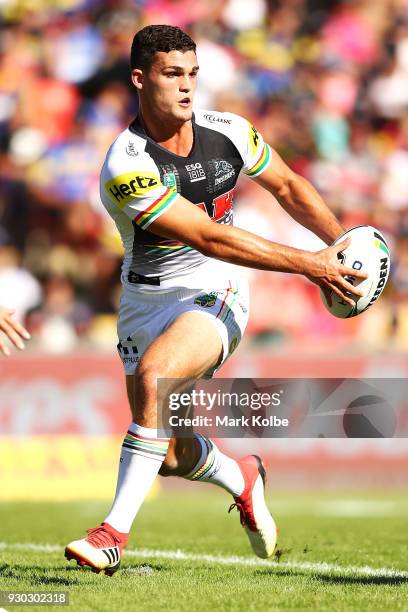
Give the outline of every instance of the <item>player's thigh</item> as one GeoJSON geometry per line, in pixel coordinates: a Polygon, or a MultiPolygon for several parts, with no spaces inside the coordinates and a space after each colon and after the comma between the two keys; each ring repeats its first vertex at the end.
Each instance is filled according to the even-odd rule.
{"type": "Polygon", "coordinates": [[[157,379],[174,379],[175,390],[169,387],[167,391],[185,391],[193,382],[201,377],[210,369],[216,366],[222,358],[223,350],[223,345],[218,329],[210,319],[195,311],[188,311],[179,315],[164,332],[154,339],[145,351],[134,374],[126,376],[128,398],[134,414],[141,410],[150,412],[156,409],[155,403],[157,399],[153,388],[157,383],[157,379]]]}
{"type": "MultiPolygon", "coordinates": [[[[138,412],[146,413],[148,403],[153,413],[157,408],[157,402],[151,387],[157,387],[157,378],[182,379],[179,384],[190,381],[194,383],[199,377],[210,378],[232,353],[240,342],[248,320],[249,295],[247,284],[241,280],[233,280],[226,289],[201,292],[186,290],[185,295],[180,293],[156,300],[147,308],[137,302],[137,309],[133,300],[125,303],[128,309],[121,317],[120,353],[125,367],[129,399],[134,415],[136,407],[138,412]],[[150,397],[146,397],[146,380],[151,381],[147,386],[150,397]]],[[[185,389],[173,389],[180,392],[185,389]]]]}
{"type": "Polygon", "coordinates": [[[151,343],[142,357],[139,369],[143,371],[143,367],[150,367],[153,363],[155,368],[168,377],[198,379],[210,368],[219,362],[222,356],[223,345],[218,329],[210,319],[195,311],[186,311],[179,315],[163,333],[151,343]]]}

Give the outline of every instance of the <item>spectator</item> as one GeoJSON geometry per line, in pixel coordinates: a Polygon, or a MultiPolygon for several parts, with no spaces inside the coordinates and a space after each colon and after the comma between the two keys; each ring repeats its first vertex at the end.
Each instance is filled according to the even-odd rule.
{"type": "MultiPolygon", "coordinates": [[[[23,338],[27,340],[31,337],[27,330],[16,321],[13,316],[14,311],[0,306],[0,330],[15,346],[21,350],[24,350],[24,345],[23,338]]],[[[10,352],[9,348],[1,336],[0,339],[0,350],[5,356],[9,356],[10,352]]]]}

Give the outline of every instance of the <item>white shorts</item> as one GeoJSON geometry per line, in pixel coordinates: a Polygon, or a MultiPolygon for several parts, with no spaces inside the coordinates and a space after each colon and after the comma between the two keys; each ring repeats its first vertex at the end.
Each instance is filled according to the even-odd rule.
{"type": "Polygon", "coordinates": [[[229,281],[227,288],[202,290],[183,288],[147,291],[132,291],[124,289],[120,305],[118,321],[118,351],[123,363],[126,375],[133,374],[143,354],[150,344],[168,328],[178,316],[186,312],[199,312],[210,319],[218,329],[223,344],[223,353],[221,362],[206,373],[204,378],[211,378],[237,347],[241,339],[248,321],[249,305],[249,292],[247,282],[242,279],[234,279],[229,281]]]}

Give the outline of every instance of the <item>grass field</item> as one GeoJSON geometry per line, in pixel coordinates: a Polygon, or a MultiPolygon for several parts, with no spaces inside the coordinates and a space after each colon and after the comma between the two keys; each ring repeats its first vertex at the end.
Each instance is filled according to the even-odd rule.
{"type": "MultiPolygon", "coordinates": [[[[277,554],[271,561],[259,560],[251,554],[245,534],[239,524],[238,513],[227,514],[229,499],[227,494],[208,485],[191,485],[190,491],[164,491],[144,506],[135,523],[128,551],[122,563],[122,569],[111,578],[78,568],[74,562],[68,563],[63,556],[63,546],[70,540],[81,536],[86,528],[96,526],[109,505],[101,502],[0,504],[0,577],[2,590],[48,591],[63,590],[70,592],[70,609],[99,611],[132,610],[147,611],[240,610],[244,611],[317,609],[322,610],[408,610],[407,512],[408,498],[401,493],[363,494],[279,494],[269,501],[280,530],[277,554]]],[[[16,608],[3,604],[7,610],[16,608]]]]}

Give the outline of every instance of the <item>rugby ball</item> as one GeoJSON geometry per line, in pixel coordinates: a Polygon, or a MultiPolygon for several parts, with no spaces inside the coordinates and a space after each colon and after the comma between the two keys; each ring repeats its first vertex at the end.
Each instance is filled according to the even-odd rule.
{"type": "Polygon", "coordinates": [[[389,275],[390,259],[389,248],[381,232],[372,226],[359,226],[348,231],[336,240],[333,244],[337,244],[349,237],[352,241],[347,248],[338,254],[341,263],[347,267],[366,272],[369,276],[363,280],[350,277],[344,277],[364,292],[363,296],[355,299],[355,305],[353,306],[344,301],[334,293],[331,293],[332,305],[329,305],[324,294],[321,289],[321,298],[328,311],[335,316],[341,318],[350,318],[362,313],[377,300],[383,291],[389,275]]]}

